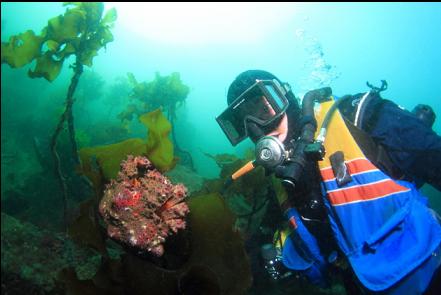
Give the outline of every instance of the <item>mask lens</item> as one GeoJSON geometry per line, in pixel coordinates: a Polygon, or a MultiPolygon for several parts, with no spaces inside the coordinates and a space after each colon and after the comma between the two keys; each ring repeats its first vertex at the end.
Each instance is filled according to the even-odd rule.
{"type": "Polygon", "coordinates": [[[240,112],[245,114],[244,117],[248,117],[255,121],[261,121],[258,123],[264,124],[275,116],[276,116],[276,112],[265,96],[256,96],[248,99],[248,103],[244,104],[240,112]]]}
{"type": "Polygon", "coordinates": [[[285,104],[286,98],[285,98],[281,96],[282,94],[276,91],[274,87],[274,85],[265,85],[266,90],[269,92],[278,109],[280,110],[284,108],[285,104]]]}

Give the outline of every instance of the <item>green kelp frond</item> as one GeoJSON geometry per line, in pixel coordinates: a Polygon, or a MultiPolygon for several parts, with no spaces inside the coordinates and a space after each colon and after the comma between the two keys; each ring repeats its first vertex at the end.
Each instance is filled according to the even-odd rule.
{"type": "Polygon", "coordinates": [[[146,145],[147,149],[146,151],[149,159],[150,159],[157,169],[163,172],[170,170],[176,165],[177,160],[174,156],[174,148],[172,143],[168,136],[172,128],[171,124],[163,114],[159,108],[153,112],[147,113],[139,117],[140,122],[144,124],[148,130],[148,136],[146,145]]]}
{"type": "Polygon", "coordinates": [[[175,72],[170,75],[166,76],[161,76],[157,71],[154,80],[146,84],[146,94],[148,99],[150,103],[148,103],[154,107],[164,106],[162,107],[167,108],[176,108],[182,104],[187,96],[189,92],[189,87],[182,83],[179,73],[175,72]]]}
{"type": "Polygon", "coordinates": [[[28,73],[31,78],[43,77],[50,82],[57,78],[60,72],[65,59],[74,54],[76,57],[76,63],[80,63],[81,65],[92,66],[92,61],[100,49],[113,40],[113,36],[110,30],[113,26],[116,19],[116,11],[113,7],[103,17],[104,5],[100,2],[66,2],[63,6],[73,6],[66,9],[65,13],[56,17],[49,19],[47,26],[41,30],[41,34],[37,36],[33,31],[29,30],[24,33],[10,37],[9,42],[2,42],[1,49],[1,61],[8,64],[14,68],[21,67],[32,62],[35,58],[37,62],[34,70],[29,70],[28,73]]]}
{"type": "Polygon", "coordinates": [[[47,81],[52,81],[58,76],[60,72],[62,67],[63,61],[55,60],[52,54],[48,51],[43,55],[37,58],[36,66],[34,72],[29,68],[28,75],[32,78],[44,77],[47,81]]]}
{"type": "Polygon", "coordinates": [[[1,63],[5,63],[9,64],[13,68],[18,68],[30,63],[33,59],[37,57],[41,54],[40,50],[43,42],[44,42],[44,38],[36,35],[31,29],[26,32],[16,35],[10,37],[8,42],[2,42],[1,47],[1,63]]]}

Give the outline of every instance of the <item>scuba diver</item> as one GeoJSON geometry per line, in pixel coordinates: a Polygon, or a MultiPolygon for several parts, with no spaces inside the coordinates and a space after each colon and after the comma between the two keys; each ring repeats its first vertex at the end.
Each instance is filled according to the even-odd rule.
{"type": "Polygon", "coordinates": [[[380,93],[388,88],[385,80],[379,88],[368,83],[369,91],[355,95],[333,96],[329,86],[306,93],[300,106],[289,85],[270,73],[262,70],[249,70],[240,74],[230,85],[227,96],[228,106],[216,119],[233,147],[249,137],[255,145],[255,158],[231,176],[226,185],[258,166],[264,167],[268,175],[273,175],[273,183],[283,188],[277,200],[287,221],[284,229],[276,232],[273,243],[262,246],[262,256],[267,263],[266,268],[274,280],[287,277],[292,273],[305,277],[313,284],[324,288],[329,287],[334,274],[340,274],[348,294],[421,294],[439,289],[441,282],[441,229],[439,216],[430,208],[418,189],[422,183],[428,183],[441,192],[441,137],[431,129],[436,116],[428,105],[419,107],[412,113],[381,97],[380,93]]]}

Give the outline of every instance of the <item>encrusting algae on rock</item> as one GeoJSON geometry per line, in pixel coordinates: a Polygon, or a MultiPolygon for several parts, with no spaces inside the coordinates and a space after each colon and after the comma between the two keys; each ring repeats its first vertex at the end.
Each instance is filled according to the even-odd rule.
{"type": "Polygon", "coordinates": [[[181,184],[173,185],[169,179],[158,171],[146,157],[129,155],[127,159],[121,163],[121,169],[116,180],[112,179],[106,187],[104,194],[99,206],[99,211],[105,222],[109,237],[140,252],[148,252],[158,257],[164,255],[164,249],[163,245],[168,235],[175,233],[180,229],[185,229],[186,225],[185,216],[189,213],[189,209],[184,200],[187,195],[187,188],[181,184]]]}

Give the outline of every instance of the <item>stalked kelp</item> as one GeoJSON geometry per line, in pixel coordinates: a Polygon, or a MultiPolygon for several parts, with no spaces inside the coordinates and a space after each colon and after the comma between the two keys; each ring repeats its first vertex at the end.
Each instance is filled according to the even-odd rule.
{"type": "Polygon", "coordinates": [[[125,245],[121,258],[117,263],[109,257],[108,251],[102,247],[107,237],[100,234],[103,228],[101,223],[92,212],[96,207],[93,201],[84,202],[82,215],[72,225],[69,232],[72,237],[100,252],[104,259],[100,269],[95,276],[106,284],[98,285],[96,280],[78,280],[74,271],[66,269],[71,275],[63,278],[68,289],[73,288],[77,290],[105,288],[105,292],[122,289],[131,294],[143,294],[150,292],[159,294],[190,293],[194,290],[199,290],[205,294],[242,294],[251,286],[251,270],[241,237],[232,227],[234,217],[222,198],[216,193],[204,194],[188,197],[183,185],[174,185],[160,172],[171,170],[176,160],[173,155],[173,146],[168,138],[172,126],[159,109],[140,116],[140,120],[149,130],[147,140],[136,138],[105,146],[85,148],[80,150],[83,173],[93,182],[100,211],[106,225],[107,235],[125,245]],[[188,198],[188,207],[182,203],[183,197],[188,198]],[[116,273],[120,274],[118,280],[112,276],[116,273]]]}
{"type": "MultiPolygon", "coordinates": [[[[132,138],[112,144],[99,146],[82,148],[79,153],[81,160],[81,166],[79,170],[89,179],[93,186],[95,194],[94,198],[85,205],[92,214],[82,214],[71,226],[69,232],[71,236],[76,236],[80,240],[86,240],[90,235],[90,230],[95,229],[95,233],[99,232],[97,225],[99,219],[95,212],[99,202],[101,201],[106,184],[113,178],[117,177],[121,162],[129,155],[140,156],[147,156],[156,168],[162,172],[166,172],[174,167],[177,161],[174,156],[172,143],[168,137],[171,127],[171,125],[159,109],[142,116],[142,121],[148,129],[148,133],[147,140],[140,138],[132,138]],[[88,222],[90,226],[85,227],[83,222],[88,222]]],[[[96,239],[101,239],[97,234],[96,239]]]]}
{"type": "MultiPolygon", "coordinates": [[[[128,105],[125,110],[118,115],[121,120],[126,123],[134,119],[132,117],[160,108],[164,111],[169,121],[174,125],[176,118],[177,109],[184,104],[189,92],[189,87],[183,83],[178,72],[175,72],[166,76],[162,76],[157,72],[154,79],[148,82],[138,82],[132,73],[128,73],[128,79],[132,86],[132,92],[130,97],[135,100],[134,103],[128,105]]],[[[172,137],[178,156],[185,157],[184,161],[194,170],[192,158],[190,154],[179,147],[174,130],[172,130],[172,137]]]]}
{"type": "Polygon", "coordinates": [[[174,119],[176,119],[176,111],[185,101],[189,92],[189,87],[182,82],[179,73],[175,72],[167,76],[162,76],[157,72],[155,75],[155,79],[149,82],[138,82],[132,73],[128,73],[129,82],[132,84],[133,88],[131,97],[138,100],[143,103],[146,111],[162,107],[166,113],[169,120],[173,123],[174,119]]]}
{"type": "Polygon", "coordinates": [[[77,149],[73,119],[72,108],[74,101],[73,97],[80,77],[83,72],[84,65],[91,67],[93,63],[93,59],[101,48],[113,40],[111,29],[116,19],[116,9],[111,9],[103,16],[104,8],[103,3],[96,3],[68,2],[63,5],[72,7],[66,9],[65,13],[50,19],[39,35],[35,34],[32,30],[10,37],[9,42],[1,42],[1,62],[9,64],[13,68],[22,67],[36,60],[35,69],[29,69],[28,74],[31,78],[44,78],[50,82],[57,78],[66,59],[71,56],[75,56],[75,63],[69,67],[75,71],[67,91],[65,111],[61,115],[51,140],[51,150],[55,164],[57,176],[63,189],[65,223],[67,223],[67,187],[65,179],[61,171],[61,165],[59,156],[57,152],[57,142],[65,122],[67,123],[74,159],[78,161],[77,149]]]}

